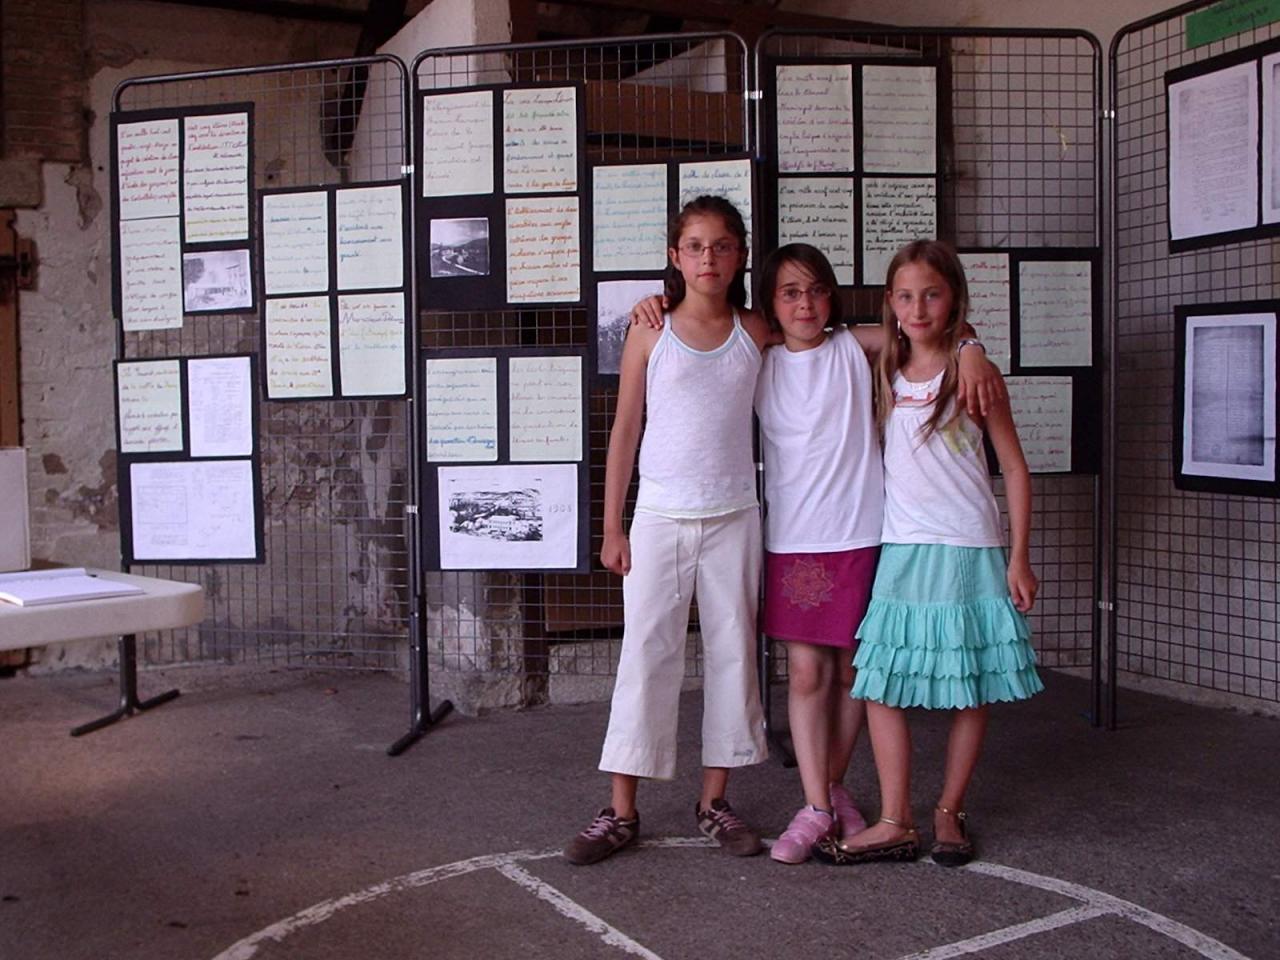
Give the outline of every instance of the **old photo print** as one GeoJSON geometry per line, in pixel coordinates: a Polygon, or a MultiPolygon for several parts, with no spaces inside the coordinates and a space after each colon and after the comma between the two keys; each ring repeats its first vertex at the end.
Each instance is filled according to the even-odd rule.
{"type": "Polygon", "coordinates": [[[435,219],[430,221],[430,278],[474,276],[487,276],[489,272],[489,221],[485,218],[462,218],[458,219],[435,219]]]}

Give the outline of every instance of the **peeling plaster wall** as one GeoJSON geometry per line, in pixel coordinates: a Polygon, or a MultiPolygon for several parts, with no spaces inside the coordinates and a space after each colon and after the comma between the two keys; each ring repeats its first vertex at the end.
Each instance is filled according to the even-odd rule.
{"type": "MultiPolygon", "coordinates": [[[[85,5],[85,37],[88,78],[88,157],[80,164],[44,163],[42,170],[44,201],[38,209],[19,211],[16,227],[21,235],[34,239],[38,255],[37,288],[20,294],[20,322],[23,436],[28,452],[33,557],[112,568],[120,562],[111,363],[114,356],[114,323],[111,313],[108,123],[113,88],[125,78],[233,66],[344,56],[353,51],[358,31],[349,25],[330,25],[135,0],[99,0],[85,5]]],[[[107,640],[35,650],[33,670],[102,665],[115,661],[114,642],[107,640]]]]}

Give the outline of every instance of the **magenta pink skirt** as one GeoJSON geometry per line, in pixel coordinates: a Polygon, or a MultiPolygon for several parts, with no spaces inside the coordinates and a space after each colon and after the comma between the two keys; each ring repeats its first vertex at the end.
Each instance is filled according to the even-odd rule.
{"type": "Polygon", "coordinates": [[[766,634],[775,639],[851,649],[855,647],[855,634],[867,610],[880,550],[878,546],[831,553],[765,553],[763,629],[766,634]]]}

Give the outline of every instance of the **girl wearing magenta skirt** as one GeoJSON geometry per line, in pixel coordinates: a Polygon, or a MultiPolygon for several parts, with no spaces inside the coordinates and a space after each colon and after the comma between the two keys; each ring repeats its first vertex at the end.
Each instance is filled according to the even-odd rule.
{"type": "Polygon", "coordinates": [[[878,363],[877,417],[883,437],[885,486],[883,546],[868,612],[859,629],[852,696],[867,701],[867,720],[880,781],[881,817],[850,841],[826,837],[813,847],[816,859],[840,865],[886,860],[911,860],[919,856],[919,838],[910,807],[910,735],[904,707],[953,710],[942,792],[934,809],[932,859],[945,866],[961,866],[974,857],[963,800],[981,749],[991,702],[1022,700],[1043,689],[1035,670],[1025,615],[1033,605],[1038,585],[1029,563],[1031,480],[1006,401],[988,407],[985,417],[971,418],[956,405],[957,354],[968,309],[967,285],[959,258],[946,243],[918,240],[901,249],[888,267],[883,315],[887,343],[878,363]],[[983,431],[993,444],[1005,482],[1010,530],[1007,557],[983,449],[983,431]]]}

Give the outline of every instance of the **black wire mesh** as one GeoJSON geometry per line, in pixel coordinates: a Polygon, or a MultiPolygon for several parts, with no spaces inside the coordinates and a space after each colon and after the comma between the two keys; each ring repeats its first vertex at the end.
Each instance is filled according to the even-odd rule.
{"type": "MultiPolygon", "coordinates": [[[[939,217],[940,233],[959,247],[1096,247],[1100,245],[1101,147],[1099,129],[1101,57],[1095,41],[1087,35],[1069,32],[885,30],[821,36],[781,32],[765,35],[758,48],[759,72],[772,70],[774,61],[801,58],[930,58],[940,62],[939,82],[945,96],[939,121],[944,145],[939,217]]],[[[1090,476],[1043,475],[1034,477],[1032,563],[1042,586],[1031,620],[1039,663],[1051,667],[1091,666],[1094,640],[1099,508],[1097,478],[1090,476]]],[[[852,308],[855,316],[878,316],[880,289],[854,290],[852,308]]],[[[1003,484],[997,481],[997,498],[1004,509],[1003,484]]]]}
{"type": "Polygon", "coordinates": [[[1274,239],[1229,243],[1194,252],[1169,254],[1165,72],[1277,37],[1280,27],[1265,26],[1188,50],[1183,16],[1194,4],[1122,29],[1113,46],[1111,63],[1115,109],[1114,164],[1115,227],[1114,262],[1116,395],[1115,400],[1115,631],[1116,667],[1131,674],[1274,702],[1280,699],[1277,683],[1277,505],[1271,499],[1178,491],[1173,484],[1173,390],[1175,370],[1174,313],[1177,305],[1277,298],[1280,294],[1275,265],[1280,247],[1274,239]]]}
{"type": "MultiPolygon", "coordinates": [[[[746,89],[747,55],[741,40],[732,35],[684,34],[675,36],[613,39],[596,43],[554,43],[427,51],[414,64],[415,91],[513,83],[580,82],[584,86],[586,163],[657,161],[744,153],[749,150],[746,89]]],[[[452,690],[449,672],[519,675],[519,683],[491,685],[490,695],[506,702],[597,700],[608,694],[620,649],[622,616],[621,580],[602,570],[588,575],[429,572],[425,575],[426,643],[434,669],[433,688],[452,690]]],[[[551,308],[472,313],[432,311],[427,303],[419,318],[422,347],[587,345],[591,332],[584,308],[551,308]]],[[[589,431],[592,557],[599,556],[605,456],[617,396],[613,389],[596,386],[589,397],[589,431]]],[[[696,639],[689,646],[687,676],[698,676],[702,667],[696,639]]]]}
{"type": "MultiPolygon", "coordinates": [[[[390,669],[402,664],[410,612],[409,541],[405,507],[411,502],[408,417],[404,401],[340,401],[274,403],[262,400],[257,428],[264,501],[265,563],[258,565],[145,565],[134,572],[202,584],[206,595],[206,620],[194,628],[139,636],[139,656],[149,664],[212,660],[390,669]]],[[[360,60],[128,80],[117,92],[116,109],[125,111],[246,102],[254,103],[252,188],[311,186],[400,179],[407,161],[404,67],[391,58],[360,60]],[[367,81],[361,99],[352,95],[361,76],[367,81]]],[[[188,316],[181,329],[127,333],[123,339],[122,358],[201,355],[259,350],[258,314],[188,316]]]]}

